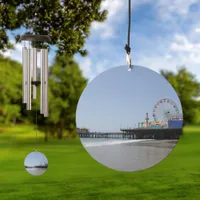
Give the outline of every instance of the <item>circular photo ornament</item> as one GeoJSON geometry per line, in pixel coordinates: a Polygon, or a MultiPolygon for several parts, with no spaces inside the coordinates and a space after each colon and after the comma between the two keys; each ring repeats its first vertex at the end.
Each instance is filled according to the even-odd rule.
{"type": "Polygon", "coordinates": [[[40,152],[34,151],[36,152],[32,152],[26,156],[24,163],[25,168],[28,173],[34,176],[39,176],[45,173],[48,167],[48,161],[45,155],[40,152]]]}
{"type": "Polygon", "coordinates": [[[126,66],[119,66],[108,70],[100,74],[89,83],[82,94],[77,105],[76,118],[77,131],[82,144],[88,153],[97,161],[103,165],[114,170],[127,172],[143,170],[151,167],[157,164],[167,157],[175,146],[182,132],[183,116],[181,103],[175,91],[168,81],[161,75],[147,68],[139,66],[132,66],[132,70],[128,71],[126,66]]]}

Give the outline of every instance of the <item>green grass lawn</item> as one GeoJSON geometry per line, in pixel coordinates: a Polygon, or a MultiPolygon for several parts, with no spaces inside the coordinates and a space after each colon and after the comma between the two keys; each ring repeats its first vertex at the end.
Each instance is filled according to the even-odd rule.
{"type": "Polygon", "coordinates": [[[13,127],[9,129],[2,127],[0,131],[0,200],[94,200],[128,200],[184,200],[200,200],[200,127],[185,127],[184,134],[171,154],[163,161],[154,167],[144,171],[127,173],[114,171],[103,166],[92,159],[82,146],[79,140],[63,141],[51,141],[44,143],[42,134],[38,132],[38,150],[42,152],[47,156],[49,163],[49,167],[44,175],[37,177],[32,176],[27,173],[24,168],[24,159],[28,153],[35,150],[35,133],[32,127],[21,127],[13,127]]]}

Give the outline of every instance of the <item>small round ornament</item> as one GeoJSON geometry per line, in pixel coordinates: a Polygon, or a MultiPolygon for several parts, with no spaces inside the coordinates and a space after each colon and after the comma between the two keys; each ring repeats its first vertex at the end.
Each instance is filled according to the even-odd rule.
{"type": "Polygon", "coordinates": [[[34,176],[39,176],[45,173],[48,167],[48,161],[45,155],[40,152],[34,151],[36,152],[32,152],[26,156],[24,163],[25,168],[28,173],[34,176]]]}
{"type": "Polygon", "coordinates": [[[132,70],[128,71],[126,66],[119,66],[105,71],[92,80],[87,86],[80,97],[77,107],[76,114],[76,119],[77,131],[82,144],[88,153],[97,161],[107,167],[120,171],[137,171],[149,168],[157,164],[169,155],[175,146],[182,132],[183,115],[181,103],[178,96],[173,88],[167,80],[159,74],[147,68],[139,66],[131,66],[132,70]]]}

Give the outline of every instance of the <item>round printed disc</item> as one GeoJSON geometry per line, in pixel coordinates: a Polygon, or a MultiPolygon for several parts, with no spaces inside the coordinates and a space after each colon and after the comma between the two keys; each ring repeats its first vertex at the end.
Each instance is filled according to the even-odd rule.
{"type": "Polygon", "coordinates": [[[34,176],[39,176],[45,173],[48,167],[48,161],[44,154],[43,154],[39,152],[32,152],[26,156],[24,163],[25,168],[28,173],[34,176]]]}
{"type": "Polygon", "coordinates": [[[82,144],[88,153],[97,161],[107,167],[120,171],[137,171],[149,168],[157,164],[165,158],[166,158],[175,146],[182,132],[183,116],[181,103],[174,89],[164,77],[157,73],[147,68],[139,66],[134,66],[130,72],[127,70],[127,66],[120,66],[107,70],[99,75],[89,83],[83,92],[79,100],[76,113],[76,119],[77,131],[82,144]]]}

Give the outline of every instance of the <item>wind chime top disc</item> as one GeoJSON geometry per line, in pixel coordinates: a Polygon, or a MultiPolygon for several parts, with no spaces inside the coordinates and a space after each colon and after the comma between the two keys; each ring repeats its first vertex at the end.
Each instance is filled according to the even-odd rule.
{"type": "Polygon", "coordinates": [[[127,66],[120,66],[107,70],[99,75],[89,83],[83,92],[79,100],[76,113],[76,119],[77,131],[82,144],[88,153],[97,161],[107,167],[120,171],[137,171],[149,168],[157,164],[165,158],[166,158],[175,146],[182,132],[182,127],[183,119],[181,103],[174,89],[164,77],[157,73],[147,68],[134,65],[132,70],[128,73],[127,66]]]}

